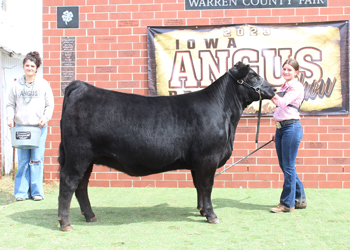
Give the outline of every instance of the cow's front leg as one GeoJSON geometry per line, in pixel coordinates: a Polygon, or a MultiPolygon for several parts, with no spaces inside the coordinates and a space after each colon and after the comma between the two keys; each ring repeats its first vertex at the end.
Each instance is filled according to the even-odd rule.
{"type": "Polygon", "coordinates": [[[206,166],[202,166],[199,171],[195,171],[197,188],[197,193],[199,193],[200,194],[202,198],[203,208],[204,209],[200,210],[202,215],[206,217],[208,222],[216,224],[220,222],[213,210],[213,208],[211,198],[211,194],[213,186],[216,167],[213,167],[209,168],[208,165],[206,166]]]}
{"type": "Polygon", "coordinates": [[[80,182],[75,192],[76,197],[80,206],[81,212],[84,215],[87,222],[97,222],[97,217],[96,219],[95,215],[92,210],[87,191],[89,179],[92,171],[93,165],[91,164],[88,168],[84,175],[83,179],[80,182]]]}
{"type": "Polygon", "coordinates": [[[201,193],[199,188],[198,187],[196,173],[194,170],[191,170],[191,171],[193,182],[197,192],[197,209],[201,212],[199,213],[203,216],[206,216],[203,211],[203,198],[202,193],[201,193]]]}

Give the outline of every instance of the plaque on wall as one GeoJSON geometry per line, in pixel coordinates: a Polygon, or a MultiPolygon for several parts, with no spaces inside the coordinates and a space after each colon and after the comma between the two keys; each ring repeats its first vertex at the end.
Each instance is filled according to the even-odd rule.
{"type": "Polygon", "coordinates": [[[66,28],[64,29],[71,28],[79,28],[79,7],[77,6],[71,6],[67,7],[63,6],[65,7],[57,7],[57,28],[66,28]]]}
{"type": "Polygon", "coordinates": [[[75,51],[75,37],[61,37],[61,51],[75,51]]]}
{"type": "Polygon", "coordinates": [[[65,81],[64,82],[68,81],[70,82],[75,80],[75,67],[61,67],[61,81],[65,81]]]}
{"type": "Polygon", "coordinates": [[[75,52],[61,52],[61,66],[75,66],[75,52]]]}

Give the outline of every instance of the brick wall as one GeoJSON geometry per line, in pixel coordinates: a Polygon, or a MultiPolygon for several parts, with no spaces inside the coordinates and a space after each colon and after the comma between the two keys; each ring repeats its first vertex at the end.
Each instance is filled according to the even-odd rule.
{"type": "MultiPolygon", "coordinates": [[[[53,118],[50,122],[50,127],[46,145],[45,174],[46,181],[59,180],[58,149],[60,138],[59,124],[63,99],[60,95],[61,79],[61,37],[75,37],[75,79],[83,80],[100,87],[127,93],[147,94],[147,26],[202,25],[214,24],[314,22],[344,20],[350,20],[350,2],[346,0],[328,0],[330,6],[326,8],[273,9],[185,11],[183,0],[43,0],[43,8],[44,78],[50,82],[55,96],[55,109],[53,118]],[[56,6],[80,6],[80,29],[56,29],[56,6]],[[106,67],[110,70],[100,70],[106,67]]],[[[350,116],[311,116],[303,117],[304,136],[297,159],[297,171],[306,188],[350,188],[350,116]]],[[[273,188],[282,187],[283,177],[278,165],[277,156],[272,143],[215,179],[215,187],[250,188],[273,188]]],[[[103,166],[94,166],[90,182],[90,186],[117,187],[193,187],[190,171],[176,171],[143,177],[131,177],[103,166]]],[[[249,153],[270,139],[275,130],[272,118],[262,118],[259,138],[262,143],[254,144],[257,118],[242,118],[238,127],[232,157],[227,163],[226,167],[249,153]]]]}

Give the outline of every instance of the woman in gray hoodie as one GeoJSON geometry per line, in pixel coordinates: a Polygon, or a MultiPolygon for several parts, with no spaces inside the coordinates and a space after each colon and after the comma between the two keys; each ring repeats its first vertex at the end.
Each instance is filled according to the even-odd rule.
{"type": "Polygon", "coordinates": [[[54,107],[54,97],[50,86],[48,82],[36,75],[36,73],[42,62],[38,52],[29,52],[23,60],[23,67],[25,75],[18,79],[11,88],[8,95],[8,102],[6,106],[7,110],[7,123],[9,127],[13,127],[14,123],[18,126],[36,126],[41,128],[40,143],[38,148],[32,149],[22,149],[18,148],[18,170],[15,179],[15,185],[14,194],[16,201],[25,200],[31,198],[38,201],[44,199],[43,182],[43,166],[44,160],[45,144],[47,133],[47,122],[51,119],[54,107]]]}

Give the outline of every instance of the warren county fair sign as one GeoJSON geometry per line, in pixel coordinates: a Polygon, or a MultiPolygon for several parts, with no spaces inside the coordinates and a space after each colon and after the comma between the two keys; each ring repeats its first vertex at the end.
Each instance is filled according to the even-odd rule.
{"type": "Polygon", "coordinates": [[[185,0],[185,10],[214,9],[243,9],[264,8],[297,8],[324,7],[328,7],[328,0],[185,0]]]}

